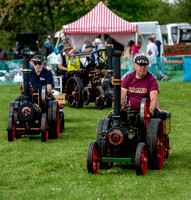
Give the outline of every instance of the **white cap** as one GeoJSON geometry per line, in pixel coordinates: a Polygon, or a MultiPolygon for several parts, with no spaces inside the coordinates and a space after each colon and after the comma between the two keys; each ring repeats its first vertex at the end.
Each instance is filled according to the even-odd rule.
{"type": "Polygon", "coordinates": [[[93,41],[96,43],[102,43],[102,41],[98,38],[97,38],[93,41]]]}

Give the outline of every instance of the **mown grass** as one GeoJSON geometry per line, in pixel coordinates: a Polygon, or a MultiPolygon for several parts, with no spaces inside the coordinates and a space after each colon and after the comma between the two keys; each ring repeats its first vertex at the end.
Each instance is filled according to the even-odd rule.
{"type": "Polygon", "coordinates": [[[14,86],[0,86],[0,184],[0,199],[13,200],[34,200],[38,199],[45,200],[52,199],[65,200],[90,200],[111,200],[132,200],[137,199],[142,200],[187,200],[191,199],[191,130],[191,109],[190,105],[191,99],[191,83],[162,83],[159,83],[160,92],[159,97],[161,108],[171,111],[172,119],[172,131],[170,137],[171,148],[169,159],[165,162],[162,170],[148,170],[146,176],[137,176],[135,172],[134,165],[116,164],[110,170],[100,170],[97,175],[92,175],[87,173],[86,164],[87,149],[90,142],[96,140],[96,131],[99,119],[106,117],[111,108],[108,108],[101,111],[96,110],[93,103],[80,109],[71,109],[66,105],[64,109],[65,117],[65,130],[57,140],[49,140],[45,143],[41,143],[40,134],[34,137],[28,136],[13,142],[8,142],[7,137],[7,124],[9,105],[19,94],[18,87],[14,86]]]}

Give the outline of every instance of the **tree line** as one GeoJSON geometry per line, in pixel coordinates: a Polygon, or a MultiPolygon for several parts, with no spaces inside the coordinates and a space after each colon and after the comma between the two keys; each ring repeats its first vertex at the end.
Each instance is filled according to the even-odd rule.
{"type": "MultiPolygon", "coordinates": [[[[73,22],[86,14],[98,4],[100,0],[0,0],[0,47],[5,50],[8,51],[15,46],[16,33],[37,33],[39,36],[39,42],[42,47],[47,35],[51,35],[51,42],[53,46],[55,45],[54,34],[61,29],[63,25],[73,22]]],[[[102,2],[117,15],[130,22],[153,21],[159,21],[159,24],[163,24],[181,22],[187,22],[191,23],[191,0],[176,0],[173,4],[163,0],[120,0],[116,1],[110,0],[103,0],[102,2]]]]}

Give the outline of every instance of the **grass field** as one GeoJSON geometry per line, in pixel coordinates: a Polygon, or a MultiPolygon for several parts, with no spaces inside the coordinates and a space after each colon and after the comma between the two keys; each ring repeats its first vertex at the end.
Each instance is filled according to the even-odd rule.
{"type": "Polygon", "coordinates": [[[0,184],[0,200],[7,200],[71,200],[138,200],[191,200],[191,97],[191,83],[159,83],[160,92],[159,97],[160,105],[161,109],[165,109],[171,112],[172,118],[172,131],[170,137],[171,150],[169,159],[165,162],[162,170],[147,170],[146,176],[137,176],[133,165],[119,164],[115,164],[114,167],[108,170],[100,170],[97,175],[87,174],[86,159],[88,146],[91,141],[95,141],[96,137],[96,131],[99,119],[106,117],[111,108],[108,108],[101,111],[96,110],[93,103],[80,109],[70,109],[66,104],[64,109],[65,117],[65,130],[57,140],[49,140],[45,143],[41,142],[40,135],[33,137],[28,136],[21,139],[17,139],[13,142],[8,142],[6,129],[7,125],[9,105],[19,94],[18,86],[0,86],[0,184]]]}

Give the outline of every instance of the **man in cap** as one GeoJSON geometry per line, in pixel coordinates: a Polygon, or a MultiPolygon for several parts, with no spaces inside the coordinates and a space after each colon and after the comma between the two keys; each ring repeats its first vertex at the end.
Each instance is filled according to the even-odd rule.
{"type": "MultiPolygon", "coordinates": [[[[95,65],[97,66],[98,64],[97,57],[98,56],[93,54],[91,55],[93,56],[89,57],[80,58],[80,61],[82,65],[83,68],[84,66],[84,68],[89,65],[95,65]]],[[[86,52],[92,52],[94,47],[92,44],[93,43],[87,43],[85,47],[86,52]]]]}
{"type": "Polygon", "coordinates": [[[72,49],[71,45],[68,43],[66,43],[64,47],[58,56],[57,61],[57,74],[58,76],[63,75],[65,75],[68,70],[67,68],[68,66],[68,57],[66,53],[67,52],[72,49]]]}
{"type": "Polygon", "coordinates": [[[67,80],[69,80],[69,78],[74,76],[76,74],[80,67],[80,62],[78,58],[75,58],[70,55],[74,54],[74,53],[76,49],[76,45],[73,49],[71,46],[71,45],[66,46],[66,44],[64,48],[65,53],[68,58],[68,64],[67,71],[65,77],[66,75],[67,80]]]}
{"type": "Polygon", "coordinates": [[[103,45],[101,40],[99,39],[101,38],[97,38],[94,40],[95,46],[96,51],[97,50],[101,49],[105,49],[105,46],[103,45]]]}
{"type": "Polygon", "coordinates": [[[44,66],[44,60],[42,56],[40,55],[34,55],[31,60],[34,68],[31,69],[30,78],[30,82],[34,90],[34,92],[41,92],[42,86],[47,86],[47,92],[50,93],[54,85],[53,77],[51,71],[47,70],[44,66]]]}
{"type": "Polygon", "coordinates": [[[159,92],[158,83],[156,79],[153,75],[152,73],[148,72],[148,70],[149,60],[147,56],[143,54],[138,54],[138,55],[134,57],[133,65],[135,69],[135,72],[129,73],[131,74],[126,75],[122,82],[121,87],[121,100],[125,99],[127,95],[127,102],[128,106],[129,104],[131,105],[131,109],[135,110],[139,110],[140,108],[141,100],[144,98],[148,98],[150,102],[150,104],[149,111],[151,116],[154,116],[154,112],[156,108],[159,108],[158,93],[159,92]]]}

